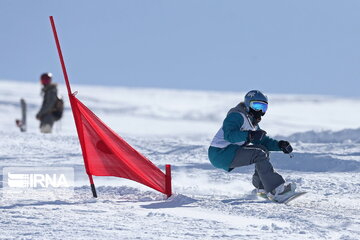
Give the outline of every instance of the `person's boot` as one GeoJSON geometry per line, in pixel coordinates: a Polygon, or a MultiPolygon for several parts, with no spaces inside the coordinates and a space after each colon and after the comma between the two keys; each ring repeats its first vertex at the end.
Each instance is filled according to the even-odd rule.
{"type": "Polygon", "coordinates": [[[273,190],[271,192],[267,193],[267,197],[271,200],[277,202],[283,202],[285,198],[286,199],[287,199],[293,195],[294,195],[296,187],[296,184],[294,183],[284,183],[277,187],[273,190]]]}
{"type": "Polygon", "coordinates": [[[52,126],[50,124],[46,124],[40,127],[40,132],[43,133],[51,133],[52,131],[52,126]]]}
{"type": "Polygon", "coordinates": [[[268,197],[267,198],[267,194],[265,190],[266,189],[256,189],[256,192],[257,196],[267,199],[268,197]]]}

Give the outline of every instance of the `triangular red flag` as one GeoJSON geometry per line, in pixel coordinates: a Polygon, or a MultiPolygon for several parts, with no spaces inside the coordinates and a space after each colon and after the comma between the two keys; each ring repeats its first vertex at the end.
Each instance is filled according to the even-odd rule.
{"type": "Polygon", "coordinates": [[[106,125],[91,111],[82,103],[75,96],[72,92],[65,65],[53,17],[49,16],[63,72],[73,114],[83,154],[86,171],[89,177],[91,187],[94,197],[97,197],[92,175],[99,176],[112,176],[125,178],[133,180],[143,184],[163,193],[170,197],[172,193],[171,186],[171,170],[170,165],[166,165],[166,175],[149,160],[134,149],[125,141],[106,125]]]}
{"type": "Polygon", "coordinates": [[[71,104],[78,131],[81,146],[82,146],[84,161],[88,175],[103,176],[115,176],[130,179],[143,184],[163,193],[168,194],[166,187],[166,175],[149,160],[134,149],[125,141],[111,129],[107,126],[90,110],[79,100],[75,96],[71,95],[71,104]]]}

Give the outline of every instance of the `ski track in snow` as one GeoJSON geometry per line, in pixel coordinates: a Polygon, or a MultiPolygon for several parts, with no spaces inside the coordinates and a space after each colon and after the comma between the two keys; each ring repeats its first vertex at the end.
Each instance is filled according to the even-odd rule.
{"type": "MultiPolygon", "coordinates": [[[[52,135],[41,135],[37,129],[37,123],[33,118],[41,102],[39,95],[27,93],[24,88],[17,88],[18,82],[0,82],[0,110],[3,114],[1,119],[0,168],[20,166],[32,167],[39,166],[73,167],[75,171],[75,193],[73,197],[62,199],[31,199],[23,200],[9,199],[3,196],[0,200],[0,239],[233,239],[329,239],[356,240],[360,234],[360,162],[359,129],[353,122],[344,124],[342,128],[329,123],[326,130],[317,129],[310,118],[300,124],[291,122],[298,116],[291,116],[285,131],[270,121],[287,122],[279,112],[293,105],[330,101],[328,97],[314,96],[305,100],[300,96],[277,95],[273,97],[274,111],[266,121],[270,129],[276,127],[274,134],[289,133],[283,137],[291,140],[294,148],[294,158],[280,153],[272,153],[271,158],[276,170],[288,180],[295,182],[300,190],[309,193],[286,205],[273,203],[255,196],[252,192],[251,178],[253,166],[236,169],[230,173],[212,167],[207,158],[208,145],[221,123],[222,118],[238,94],[147,89],[99,88],[82,86],[82,92],[96,97],[83,96],[89,107],[136,149],[146,156],[163,170],[166,163],[172,165],[174,195],[166,200],[163,195],[137,183],[124,179],[109,177],[94,177],[99,197],[92,198],[71,114],[67,108],[64,118],[52,135]],[[15,128],[14,119],[19,117],[18,100],[24,96],[28,100],[29,114],[29,132],[21,133],[15,128]],[[129,118],[134,120],[136,127],[126,130],[129,118]],[[152,94],[154,96],[151,105],[148,98],[145,105],[140,101],[152,94]],[[168,129],[164,121],[173,121],[175,129],[168,129]],[[140,100],[135,99],[133,95],[141,95],[140,100]],[[169,99],[172,109],[166,106],[169,99]],[[199,106],[194,105],[194,101],[199,101],[199,106]],[[215,107],[203,109],[205,105],[215,107]],[[203,127],[198,126],[206,119],[203,127]],[[174,107],[178,102],[180,107],[174,107]]],[[[29,83],[26,88],[38,94],[39,86],[29,83]]],[[[332,103],[336,105],[350,100],[346,99],[334,99],[332,103]]],[[[3,176],[1,171],[0,182],[2,187],[3,176]]],[[[326,110],[331,111],[334,106],[328,106],[326,110]]]]}

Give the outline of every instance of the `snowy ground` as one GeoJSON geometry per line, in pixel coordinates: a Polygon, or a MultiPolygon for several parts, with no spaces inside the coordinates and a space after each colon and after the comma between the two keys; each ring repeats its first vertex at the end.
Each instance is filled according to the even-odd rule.
{"type": "MultiPolygon", "coordinates": [[[[0,151],[0,168],[20,166],[24,167],[74,167],[76,184],[74,198],[58,200],[21,200],[2,198],[0,202],[0,239],[233,239],[360,239],[360,114],[353,110],[360,103],[360,99],[349,99],[324,96],[270,95],[270,108],[261,126],[272,136],[291,140],[295,149],[294,158],[278,153],[272,153],[271,158],[275,167],[287,180],[296,182],[300,190],[309,191],[306,195],[287,205],[276,204],[258,198],[252,194],[251,176],[254,166],[237,169],[230,173],[213,168],[207,159],[207,150],[209,143],[221,124],[228,109],[235,105],[242,99],[243,93],[202,92],[149,89],[112,88],[74,85],[73,90],[79,90],[78,97],[104,121],[134,147],[163,169],[165,164],[172,164],[174,196],[165,201],[163,195],[139,184],[128,180],[108,177],[95,177],[99,198],[92,198],[83,166],[82,157],[71,113],[68,105],[63,119],[56,127],[53,135],[43,135],[38,132],[38,123],[34,117],[41,102],[38,84],[0,81],[0,151]],[[28,132],[20,134],[13,121],[20,116],[19,103],[20,97],[26,98],[29,107],[28,132]]],[[[60,85],[60,92],[66,97],[64,86],[60,85]]]]}

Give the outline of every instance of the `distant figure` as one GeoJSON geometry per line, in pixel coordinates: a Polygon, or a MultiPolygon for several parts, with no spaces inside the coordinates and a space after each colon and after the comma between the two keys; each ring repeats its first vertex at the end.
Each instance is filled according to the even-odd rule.
{"type": "Polygon", "coordinates": [[[229,110],[222,126],[213,139],[208,151],[209,159],[213,166],[224,169],[229,172],[235,168],[255,164],[255,171],[253,175],[252,182],[260,196],[266,197],[273,201],[280,202],[295,194],[296,185],[293,183],[285,183],[283,177],[274,170],[269,157],[269,151],[282,151],[288,154],[292,153],[292,148],[289,142],[282,140],[278,141],[267,136],[265,131],[261,129],[258,125],[268,108],[268,99],[264,94],[257,90],[252,90],[245,95],[245,99],[235,107],[229,110]]]}
{"type": "Polygon", "coordinates": [[[40,81],[43,87],[41,92],[43,96],[43,100],[41,108],[36,115],[36,119],[40,120],[40,129],[41,133],[51,133],[54,122],[58,120],[62,117],[63,109],[63,103],[62,99],[59,99],[57,95],[57,84],[52,82],[52,73],[43,73],[40,77],[40,81]]]}

